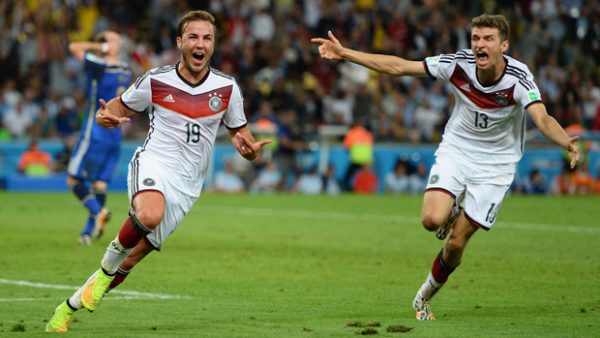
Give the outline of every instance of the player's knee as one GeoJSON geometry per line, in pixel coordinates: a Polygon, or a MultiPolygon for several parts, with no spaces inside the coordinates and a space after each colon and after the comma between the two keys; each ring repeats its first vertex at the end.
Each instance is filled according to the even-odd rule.
{"type": "Polygon", "coordinates": [[[70,176],[67,176],[66,182],[67,186],[71,189],[79,182],[78,180],[70,176]]]}
{"type": "Polygon", "coordinates": [[[98,181],[93,183],[92,188],[95,194],[96,193],[105,193],[107,189],[107,183],[102,181],[98,181]]]}
{"type": "Polygon", "coordinates": [[[430,212],[424,211],[421,216],[421,222],[424,228],[430,231],[434,231],[440,227],[443,223],[445,221],[444,217],[442,217],[433,212],[430,212]]]}
{"type": "Polygon", "coordinates": [[[135,216],[136,216],[138,222],[145,227],[151,230],[155,228],[159,225],[162,220],[163,216],[163,211],[154,209],[143,209],[141,210],[136,210],[135,216]]]}

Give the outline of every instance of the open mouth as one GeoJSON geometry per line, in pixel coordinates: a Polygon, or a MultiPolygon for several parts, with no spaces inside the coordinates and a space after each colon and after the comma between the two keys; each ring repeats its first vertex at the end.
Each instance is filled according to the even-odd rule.
{"type": "Polygon", "coordinates": [[[483,51],[479,51],[476,53],[476,57],[478,61],[482,61],[483,62],[488,61],[489,57],[487,53],[483,51]]]}
{"type": "Polygon", "coordinates": [[[201,52],[195,52],[192,54],[192,58],[198,63],[202,63],[205,57],[205,54],[201,52]]]}

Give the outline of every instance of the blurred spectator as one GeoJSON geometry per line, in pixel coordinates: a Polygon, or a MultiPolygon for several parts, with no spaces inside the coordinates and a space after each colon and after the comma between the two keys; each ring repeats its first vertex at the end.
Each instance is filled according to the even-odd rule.
{"type": "Polygon", "coordinates": [[[324,114],[325,121],[330,124],[343,125],[351,125],[353,120],[354,100],[354,96],[350,91],[342,89],[336,89],[332,95],[327,96],[324,100],[325,109],[324,114]]]}
{"type": "Polygon", "coordinates": [[[588,172],[588,167],[587,162],[582,162],[575,170],[572,177],[575,188],[575,195],[588,195],[593,194],[594,190],[594,186],[595,184],[593,176],[588,172]]]}
{"type": "Polygon", "coordinates": [[[277,137],[278,147],[275,153],[276,159],[283,178],[282,185],[282,189],[286,191],[292,189],[297,176],[298,167],[297,166],[297,153],[305,150],[305,147],[299,127],[296,122],[297,118],[295,112],[290,109],[286,109],[279,114],[277,129],[277,137]]]}
{"type": "Polygon", "coordinates": [[[250,24],[249,28],[250,36],[256,40],[267,41],[271,41],[275,34],[275,23],[272,17],[267,11],[266,6],[258,5],[261,8],[256,8],[257,12],[252,15],[250,20],[250,24]]]}
{"type": "Polygon", "coordinates": [[[306,195],[317,195],[323,193],[323,181],[318,172],[317,166],[313,166],[304,172],[299,176],[294,189],[295,192],[306,195]]]}
{"type": "Polygon", "coordinates": [[[214,191],[220,193],[241,193],[245,191],[244,183],[240,177],[234,170],[234,168],[232,160],[227,160],[222,171],[217,172],[215,176],[215,180],[214,191]]]}
{"type": "Polygon", "coordinates": [[[417,163],[415,170],[410,176],[411,180],[410,181],[410,192],[414,194],[424,193],[427,184],[428,176],[428,168],[425,163],[417,163]]]}
{"type": "Polygon", "coordinates": [[[34,121],[34,117],[29,114],[26,109],[26,105],[24,101],[19,99],[15,105],[10,107],[5,113],[3,117],[3,128],[7,130],[10,134],[13,139],[25,138],[30,134],[32,126],[34,121]]]}
{"type": "Polygon", "coordinates": [[[36,139],[44,138],[53,138],[56,134],[55,121],[50,115],[48,111],[44,105],[40,109],[38,118],[34,122],[31,133],[36,139]]]}
{"type": "Polygon", "coordinates": [[[62,149],[56,153],[55,152],[54,159],[54,172],[59,173],[66,172],[67,170],[69,161],[71,156],[72,150],[76,140],[75,137],[66,137],[62,139],[63,143],[62,149]]]}
{"type": "Polygon", "coordinates": [[[600,109],[600,87],[594,84],[592,80],[588,79],[582,89],[583,109],[583,117],[584,127],[587,129],[591,129],[593,125],[596,115],[597,110],[600,109]]]}
{"type": "Polygon", "coordinates": [[[442,111],[435,108],[431,105],[428,98],[424,97],[416,108],[414,114],[416,129],[418,130],[420,138],[423,142],[439,142],[441,139],[441,130],[442,132],[441,124],[443,116],[442,111]]]}
{"type": "Polygon", "coordinates": [[[398,159],[395,164],[393,170],[385,176],[384,187],[384,192],[389,193],[395,194],[408,193],[410,190],[410,185],[409,168],[410,164],[406,160],[398,159]]]}
{"type": "Polygon", "coordinates": [[[341,191],[341,187],[338,180],[335,175],[335,169],[334,165],[330,164],[327,168],[326,172],[322,175],[323,186],[323,190],[325,194],[330,195],[338,195],[341,191]]]}
{"type": "Polygon", "coordinates": [[[261,170],[253,182],[252,182],[250,191],[254,193],[274,193],[278,191],[282,180],[282,175],[277,166],[276,162],[270,162],[261,170]]]}
{"type": "Polygon", "coordinates": [[[547,186],[543,176],[539,170],[540,169],[533,169],[529,174],[524,181],[522,185],[523,193],[530,194],[546,194],[547,190],[547,186]]]}
{"type": "Polygon", "coordinates": [[[378,178],[376,173],[372,170],[372,166],[369,164],[364,164],[356,174],[353,185],[353,191],[360,194],[373,194],[377,192],[378,186],[378,178]]]}
{"type": "Polygon", "coordinates": [[[76,104],[75,100],[71,97],[65,97],[60,103],[55,120],[57,133],[62,138],[73,138],[75,134],[79,129],[80,125],[80,120],[78,114],[75,109],[76,109],[76,104]]]}
{"type": "Polygon", "coordinates": [[[19,172],[32,177],[41,177],[48,176],[52,171],[52,158],[49,153],[40,149],[37,141],[31,141],[26,151],[21,156],[18,165],[19,172]]]}
{"type": "Polygon", "coordinates": [[[594,183],[595,185],[594,179],[588,171],[587,162],[583,162],[578,167],[572,170],[566,165],[564,167],[562,172],[557,176],[554,179],[551,190],[554,195],[588,195],[593,193],[595,188],[594,183]]]}
{"type": "Polygon", "coordinates": [[[355,122],[345,135],[343,143],[349,154],[350,163],[345,173],[342,184],[343,189],[346,191],[352,190],[352,182],[357,171],[365,165],[371,165],[373,162],[373,150],[374,138],[371,132],[366,129],[360,122],[355,122]]]}

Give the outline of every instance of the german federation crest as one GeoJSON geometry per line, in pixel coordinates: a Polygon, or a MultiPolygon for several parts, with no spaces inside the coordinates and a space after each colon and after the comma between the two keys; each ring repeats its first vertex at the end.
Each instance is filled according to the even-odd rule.
{"type": "Polygon", "coordinates": [[[215,95],[210,98],[208,102],[209,108],[214,112],[219,112],[221,109],[223,105],[223,103],[220,97],[215,95]]]}
{"type": "Polygon", "coordinates": [[[497,94],[494,99],[494,100],[498,105],[502,106],[506,106],[510,103],[509,102],[507,98],[507,97],[501,94],[497,94]]]}

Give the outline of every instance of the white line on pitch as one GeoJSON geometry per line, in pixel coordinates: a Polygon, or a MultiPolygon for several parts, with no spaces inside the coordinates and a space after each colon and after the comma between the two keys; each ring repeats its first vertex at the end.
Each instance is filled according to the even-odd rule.
{"type": "MultiPolygon", "coordinates": [[[[235,212],[246,215],[252,215],[269,217],[281,217],[282,215],[286,217],[305,218],[313,219],[317,217],[322,219],[347,221],[352,220],[377,220],[387,222],[402,222],[420,224],[420,218],[406,216],[360,213],[362,214],[350,213],[322,212],[302,210],[256,208],[241,208],[233,210],[229,208],[211,206],[210,208],[203,209],[203,212],[209,212],[213,211],[230,213],[235,212]]],[[[497,229],[507,228],[511,229],[553,231],[561,232],[580,233],[596,234],[600,233],[600,228],[596,226],[569,226],[553,224],[514,222],[497,222],[497,229]]]]}
{"type": "MultiPolygon", "coordinates": [[[[77,290],[79,288],[77,286],[73,286],[57,284],[51,284],[35,282],[18,280],[14,280],[0,279],[0,284],[5,284],[23,286],[36,288],[55,289],[73,290],[77,290]]],[[[168,299],[186,299],[191,297],[177,295],[161,294],[141,292],[134,291],[120,290],[112,290],[109,294],[121,294],[129,296],[133,298],[168,299]]]]}
{"type": "MultiPolygon", "coordinates": [[[[0,298],[0,303],[7,302],[30,302],[37,301],[35,302],[44,301],[50,301],[54,302],[58,301],[65,300],[65,297],[22,297],[20,298],[0,298]]],[[[109,296],[102,301],[111,300],[139,300],[158,299],[154,297],[142,296],[109,296]]]]}

